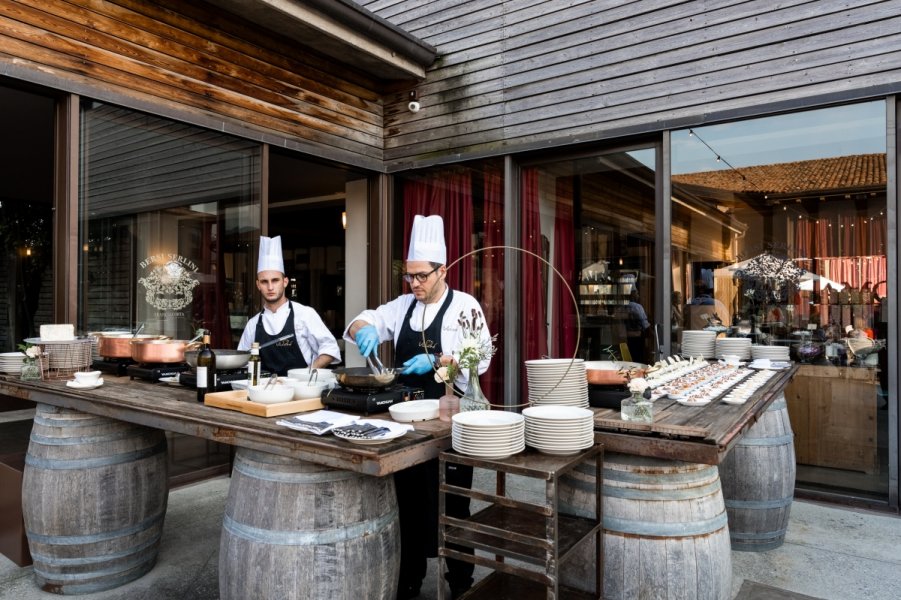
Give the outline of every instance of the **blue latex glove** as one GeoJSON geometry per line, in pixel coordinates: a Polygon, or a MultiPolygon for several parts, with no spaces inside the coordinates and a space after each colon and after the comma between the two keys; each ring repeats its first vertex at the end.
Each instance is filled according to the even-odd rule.
{"type": "Polygon", "coordinates": [[[433,371],[433,356],[425,353],[423,353],[415,356],[403,363],[403,369],[401,372],[402,375],[408,375],[412,374],[419,375],[423,375],[433,371]]]}
{"type": "Polygon", "coordinates": [[[374,325],[367,325],[358,330],[355,336],[355,341],[362,356],[365,357],[372,353],[372,352],[380,343],[378,332],[374,325]]]}

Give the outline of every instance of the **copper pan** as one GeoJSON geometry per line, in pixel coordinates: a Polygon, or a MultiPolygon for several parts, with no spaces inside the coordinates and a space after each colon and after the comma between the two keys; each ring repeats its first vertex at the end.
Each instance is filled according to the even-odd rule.
{"type": "Polygon", "coordinates": [[[149,340],[136,340],[131,342],[131,358],[140,363],[150,364],[163,363],[180,363],[185,362],[185,353],[186,349],[193,347],[197,344],[183,340],[151,339],[149,340]]]}
{"type": "Polygon", "coordinates": [[[158,339],[162,336],[148,335],[140,335],[134,336],[130,334],[101,335],[98,339],[98,355],[108,358],[132,358],[131,351],[131,345],[133,341],[152,339],[158,339]]]}
{"type": "Polygon", "coordinates": [[[633,369],[637,371],[635,376],[643,377],[647,369],[647,365],[635,362],[615,361],[585,361],[586,376],[588,383],[594,385],[623,385],[627,382],[623,373],[633,369]]]}

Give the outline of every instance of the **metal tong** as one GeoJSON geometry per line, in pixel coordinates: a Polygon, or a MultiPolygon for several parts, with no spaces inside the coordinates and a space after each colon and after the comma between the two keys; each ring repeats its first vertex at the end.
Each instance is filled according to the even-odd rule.
{"type": "Polygon", "coordinates": [[[291,333],[282,336],[276,339],[263,343],[259,347],[260,349],[271,346],[277,343],[294,337],[295,333],[291,333]]]}
{"type": "Polygon", "coordinates": [[[373,353],[372,353],[366,357],[370,369],[374,375],[382,375],[385,371],[384,367],[378,357],[373,353]]]}
{"type": "Polygon", "coordinates": [[[273,373],[268,380],[264,387],[264,391],[269,389],[276,383],[278,379],[278,375],[277,373],[273,373]]]}

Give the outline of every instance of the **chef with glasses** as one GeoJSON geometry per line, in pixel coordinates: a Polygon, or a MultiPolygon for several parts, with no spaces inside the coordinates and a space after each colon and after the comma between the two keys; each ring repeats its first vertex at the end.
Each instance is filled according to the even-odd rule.
{"type": "MultiPolygon", "coordinates": [[[[451,353],[462,346],[463,332],[459,320],[461,313],[468,319],[473,313],[484,314],[477,300],[469,294],[450,288],[446,281],[446,250],[442,217],[415,215],[403,277],[411,291],[373,310],[365,310],[353,320],[344,332],[344,339],[357,345],[362,356],[368,356],[385,340],[395,344],[395,357],[400,383],[425,390],[425,398],[438,398],[444,394],[444,384],[435,380],[435,369],[453,361],[451,353]]],[[[438,504],[438,460],[434,459],[395,474],[401,529],[401,563],[397,599],[417,598],[427,568],[426,557],[437,556],[438,504]]],[[[473,565],[448,558],[448,571],[445,575],[453,599],[459,596],[472,585],[473,565]]],[[[448,484],[469,488],[472,482],[472,469],[461,465],[448,465],[446,475],[448,484]]],[[[446,504],[447,515],[464,518],[469,516],[469,499],[449,494],[446,504]]],[[[468,373],[460,371],[454,384],[464,394],[467,387],[468,373]]],[[[480,331],[486,344],[490,344],[491,335],[486,326],[480,331]]],[[[480,375],[489,368],[490,358],[478,365],[480,375]]]]}

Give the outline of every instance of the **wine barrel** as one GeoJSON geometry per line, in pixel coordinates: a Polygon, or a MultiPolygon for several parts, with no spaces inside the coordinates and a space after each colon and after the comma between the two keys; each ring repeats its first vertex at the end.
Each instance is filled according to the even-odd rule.
{"type": "MultiPolygon", "coordinates": [[[[603,468],[604,565],[603,597],[611,600],[638,598],[676,600],[726,600],[730,598],[732,573],[728,524],[716,466],[609,453],[605,457],[603,468]]],[[[560,479],[559,508],[561,513],[590,517],[594,506],[595,464],[584,463],[560,479]]],[[[594,546],[583,542],[561,570],[563,583],[585,591],[594,590],[594,546]]]]}
{"type": "Polygon", "coordinates": [[[220,545],[219,571],[221,600],[362,599],[395,600],[400,554],[398,509],[392,477],[374,477],[247,449],[239,448],[236,454],[225,512],[220,545]]]}
{"type": "Polygon", "coordinates": [[[789,519],[795,484],[796,466],[792,431],[784,395],[780,395],[728,454],[719,468],[733,549],[743,551],[765,551],[779,547],[784,541],[789,519]]]}
{"type": "Polygon", "coordinates": [[[166,441],[163,431],[38,403],[25,461],[23,480],[23,515],[37,583],[42,590],[60,594],[85,594],[114,588],[139,578],[155,566],[168,499],[166,441]]]}

